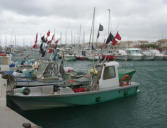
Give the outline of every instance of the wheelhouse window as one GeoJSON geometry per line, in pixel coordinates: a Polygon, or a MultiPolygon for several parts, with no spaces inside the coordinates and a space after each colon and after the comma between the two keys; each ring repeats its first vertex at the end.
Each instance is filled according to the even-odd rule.
{"type": "Polygon", "coordinates": [[[111,79],[116,77],[115,68],[114,66],[109,66],[111,67],[105,67],[103,76],[103,80],[111,79]]]}

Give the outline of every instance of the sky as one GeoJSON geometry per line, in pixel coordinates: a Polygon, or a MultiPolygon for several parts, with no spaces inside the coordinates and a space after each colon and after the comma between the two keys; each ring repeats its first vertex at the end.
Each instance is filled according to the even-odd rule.
{"type": "Polygon", "coordinates": [[[46,34],[49,29],[51,34],[55,33],[55,39],[61,38],[64,43],[66,42],[71,43],[71,41],[74,43],[89,42],[90,31],[92,23],[93,12],[94,6],[95,8],[94,41],[96,38],[99,24],[104,25],[104,30],[100,32],[100,36],[98,40],[102,42],[107,38],[108,34],[108,28],[114,36],[118,32],[119,32],[123,40],[144,40],[155,41],[162,38],[167,38],[167,0],[0,0],[0,41],[1,45],[8,45],[15,44],[15,39],[18,46],[19,45],[33,45],[35,40],[35,36],[38,31],[39,37],[46,34]],[[108,9],[110,9],[110,27],[108,27],[109,20],[109,13],[108,9]]]}

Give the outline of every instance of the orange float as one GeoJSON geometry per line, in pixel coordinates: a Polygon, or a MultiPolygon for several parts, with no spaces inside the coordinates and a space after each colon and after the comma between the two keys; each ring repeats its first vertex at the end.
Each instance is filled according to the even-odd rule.
{"type": "Polygon", "coordinates": [[[126,75],[124,75],[121,79],[121,86],[128,86],[129,85],[130,77],[127,73],[126,75]],[[126,84],[125,82],[126,79],[126,84]]]}

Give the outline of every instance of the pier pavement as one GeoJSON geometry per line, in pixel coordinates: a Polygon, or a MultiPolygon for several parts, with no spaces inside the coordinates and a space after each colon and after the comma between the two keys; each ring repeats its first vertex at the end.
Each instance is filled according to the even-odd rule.
{"type": "MultiPolygon", "coordinates": [[[[8,107],[6,105],[6,80],[2,79],[1,76],[0,74],[0,128],[24,128],[23,125],[23,123],[27,123],[31,124],[31,127],[28,128],[39,128],[41,127],[37,126],[33,123],[17,113],[8,107]]],[[[7,70],[8,68],[8,66],[0,65],[2,71],[3,70],[7,70]]]]}

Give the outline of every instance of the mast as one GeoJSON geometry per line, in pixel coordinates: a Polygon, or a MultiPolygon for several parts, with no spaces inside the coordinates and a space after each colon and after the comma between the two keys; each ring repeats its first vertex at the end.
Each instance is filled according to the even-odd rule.
{"type": "Polygon", "coordinates": [[[7,37],[5,35],[5,40],[6,46],[8,46],[7,37]]]}
{"type": "Polygon", "coordinates": [[[91,40],[92,44],[93,46],[94,38],[94,30],[95,18],[95,6],[94,8],[93,14],[92,27],[92,42],[91,40]]]}
{"type": "Polygon", "coordinates": [[[83,30],[83,43],[85,43],[85,32],[83,30]]]}
{"type": "Polygon", "coordinates": [[[54,39],[53,39],[55,43],[55,27],[54,29],[54,39]]]}
{"type": "Polygon", "coordinates": [[[80,45],[81,41],[81,25],[80,23],[79,35],[79,39],[78,37],[79,41],[78,41],[80,45]]]}
{"type": "Polygon", "coordinates": [[[65,33],[65,44],[67,44],[67,30],[65,33]]]}
{"type": "Polygon", "coordinates": [[[106,9],[108,10],[108,36],[110,32],[110,9],[106,9]]]}
{"type": "Polygon", "coordinates": [[[94,6],[93,14],[93,18],[92,22],[90,35],[89,40],[89,46],[90,48],[90,43],[93,42],[94,34],[94,24],[95,20],[94,22],[95,16],[95,8],[94,6]]]}
{"type": "Polygon", "coordinates": [[[15,36],[15,42],[14,40],[15,43],[14,44],[16,49],[16,34],[15,36]]]}
{"type": "Polygon", "coordinates": [[[93,56],[93,68],[95,68],[95,64],[94,59],[95,61],[94,51],[92,50],[94,39],[94,32],[95,18],[95,8],[94,6],[93,14],[92,27],[92,42],[91,53],[93,56]]]}
{"type": "MultiPolygon", "coordinates": [[[[110,13],[111,13],[110,9],[107,9],[108,13],[108,35],[109,37],[110,29],[110,18],[111,20],[110,13]]],[[[107,45],[108,47],[107,51],[109,51],[110,47],[109,49],[110,45],[109,44],[107,45]]]]}
{"type": "Polygon", "coordinates": [[[62,32],[60,32],[60,45],[62,45],[62,32]]]}
{"type": "Polygon", "coordinates": [[[92,35],[92,27],[91,25],[91,30],[89,40],[89,48],[90,46],[92,35]]]}
{"type": "Polygon", "coordinates": [[[73,34],[71,30],[71,44],[73,44],[73,34]]]}

